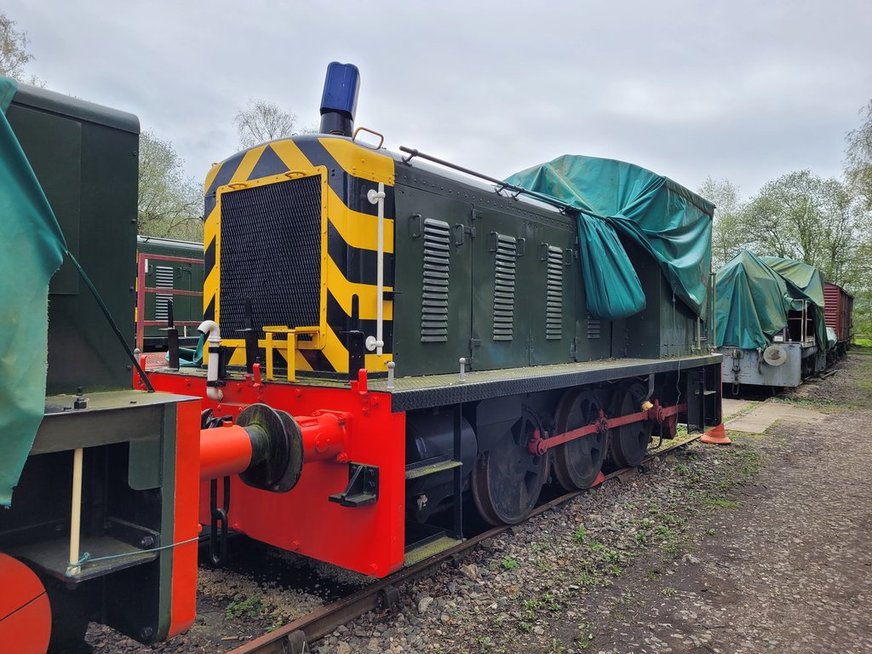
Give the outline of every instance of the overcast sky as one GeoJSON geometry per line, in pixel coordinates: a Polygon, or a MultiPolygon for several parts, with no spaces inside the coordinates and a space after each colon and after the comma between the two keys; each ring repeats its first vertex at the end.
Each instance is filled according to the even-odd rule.
{"type": "Polygon", "coordinates": [[[332,60],[355,63],[362,71],[357,123],[383,132],[390,150],[405,144],[500,178],[568,152],[632,161],[696,190],[707,176],[729,178],[747,198],[769,179],[804,167],[824,176],[840,175],[845,132],[860,124],[858,112],[872,97],[872,0],[764,2],[755,1],[539,2],[358,2],[196,1],[5,0],[2,10],[28,35],[34,60],[28,69],[54,89],[138,114],[143,128],[174,144],[191,176],[201,181],[212,162],[226,158],[238,148],[233,116],[251,99],[267,99],[295,112],[303,125],[316,125],[325,66],[332,60]]]}

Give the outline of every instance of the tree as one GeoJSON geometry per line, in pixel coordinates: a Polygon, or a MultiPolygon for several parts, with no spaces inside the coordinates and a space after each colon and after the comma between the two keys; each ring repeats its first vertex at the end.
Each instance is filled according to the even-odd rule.
{"type": "Polygon", "coordinates": [[[139,233],[145,235],[193,240],[202,240],[202,224],[199,218],[202,208],[202,195],[195,183],[184,175],[183,163],[170,142],[161,140],[148,131],[141,133],[139,152],[139,188],[138,203],[139,233]]]}
{"type": "Polygon", "coordinates": [[[766,184],[751,201],[741,220],[741,230],[746,236],[749,247],[758,253],[801,260],[820,269],[828,280],[841,285],[849,285],[858,280],[857,247],[868,239],[868,217],[861,204],[848,186],[836,179],[824,179],[806,170],[786,174],[766,184]]]}
{"type": "Polygon", "coordinates": [[[712,267],[715,271],[719,269],[744,247],[745,241],[740,225],[744,207],[739,195],[739,188],[724,178],[713,178],[708,176],[697,193],[716,205],[714,216],[712,239],[712,267]]]}
{"type": "Polygon", "coordinates": [[[27,51],[28,39],[25,32],[18,32],[15,28],[16,23],[0,12],[0,74],[23,82],[24,68],[34,57],[27,51]]]}
{"type": "Polygon", "coordinates": [[[310,133],[317,131],[312,128],[298,128],[296,115],[292,112],[283,110],[276,104],[262,100],[249,101],[249,108],[238,112],[234,119],[239,137],[240,147],[244,149],[265,142],[291,136],[302,133],[310,133]]]}
{"type": "Polygon", "coordinates": [[[846,138],[846,149],[845,172],[846,178],[859,195],[865,199],[866,209],[872,209],[872,99],[860,112],[863,120],[861,126],[847,133],[846,138]]]}

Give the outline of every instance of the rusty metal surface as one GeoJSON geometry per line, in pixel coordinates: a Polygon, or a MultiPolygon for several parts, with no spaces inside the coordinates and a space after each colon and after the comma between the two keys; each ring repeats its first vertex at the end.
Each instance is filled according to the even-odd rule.
{"type": "MultiPolygon", "coordinates": [[[[507,525],[493,528],[472,537],[453,547],[370,585],[338,601],[320,608],[252,641],[230,651],[229,654],[296,654],[308,651],[306,647],[334,631],[337,627],[353,620],[369,611],[383,607],[396,595],[396,587],[427,575],[441,564],[489,539],[506,531],[512,527],[507,525]]],[[[698,433],[670,443],[650,452],[639,467],[617,470],[605,476],[599,487],[613,481],[624,482],[643,472],[645,463],[698,439],[698,433]]],[[[575,491],[558,497],[534,509],[530,517],[539,515],[567,502],[585,491],[575,491]]]]}

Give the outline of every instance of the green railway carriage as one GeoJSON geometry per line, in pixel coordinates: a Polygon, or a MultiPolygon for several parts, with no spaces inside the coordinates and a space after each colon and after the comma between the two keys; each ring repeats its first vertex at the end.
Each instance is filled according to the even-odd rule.
{"type": "Polygon", "coordinates": [[[178,330],[180,342],[185,345],[194,345],[199,337],[196,327],[202,322],[203,308],[202,296],[203,278],[203,243],[139,235],[137,239],[137,270],[136,345],[143,351],[165,350],[167,346],[166,327],[171,316],[178,330]],[[140,305],[145,309],[140,316],[140,305]]]}

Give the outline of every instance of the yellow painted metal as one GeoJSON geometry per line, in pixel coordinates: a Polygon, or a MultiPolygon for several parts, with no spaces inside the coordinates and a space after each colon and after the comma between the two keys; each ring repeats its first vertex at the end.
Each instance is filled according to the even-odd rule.
{"type": "MultiPolygon", "coordinates": [[[[263,178],[248,179],[266,149],[265,145],[255,147],[246,152],[229,182],[217,189],[215,206],[206,219],[204,238],[207,250],[214,242],[215,264],[204,281],[204,308],[214,305],[214,320],[220,324],[220,281],[221,241],[220,234],[221,198],[225,193],[320,174],[322,191],[321,252],[321,279],[319,325],[296,327],[296,334],[307,338],[296,338],[293,350],[282,351],[272,333],[258,343],[269,351],[267,359],[267,379],[272,373],[272,363],[275,352],[295,363],[289,369],[312,370],[312,366],[300,350],[320,350],[336,372],[348,372],[348,352],[343,341],[327,323],[327,295],[331,293],[346,314],[351,315],[351,297],[356,294],[359,299],[359,316],[365,320],[375,320],[377,315],[377,291],[375,285],[350,283],[340,269],[329,257],[327,239],[329,223],[350,247],[377,252],[377,217],[349,209],[327,182],[327,166],[314,166],[291,138],[272,142],[268,146],[288,168],[287,172],[263,178]]],[[[346,173],[367,180],[393,186],[395,182],[393,159],[365,146],[343,139],[322,136],[318,141],[346,173]]],[[[226,339],[221,342],[234,350],[229,361],[230,365],[244,364],[244,341],[240,339],[226,339]]],[[[391,355],[366,354],[365,361],[366,369],[384,372],[391,355]]],[[[394,222],[392,217],[385,217],[384,254],[394,253],[394,222]]],[[[383,304],[384,321],[393,320],[393,302],[387,299],[383,304]]],[[[206,179],[207,188],[213,182],[222,165],[215,164],[206,179]]]]}
{"type": "Polygon", "coordinates": [[[343,169],[354,176],[374,182],[382,182],[389,186],[393,186],[395,182],[394,163],[393,159],[370,148],[344,139],[326,137],[319,139],[320,144],[325,148],[343,169]]]}
{"type": "Polygon", "coordinates": [[[297,335],[299,330],[285,326],[263,326],[265,334],[264,344],[266,363],[266,378],[270,381],[275,381],[274,367],[275,353],[277,352],[286,360],[287,380],[291,382],[296,381],[296,367],[297,335]],[[284,336],[284,339],[277,339],[276,336],[284,336]]]}

